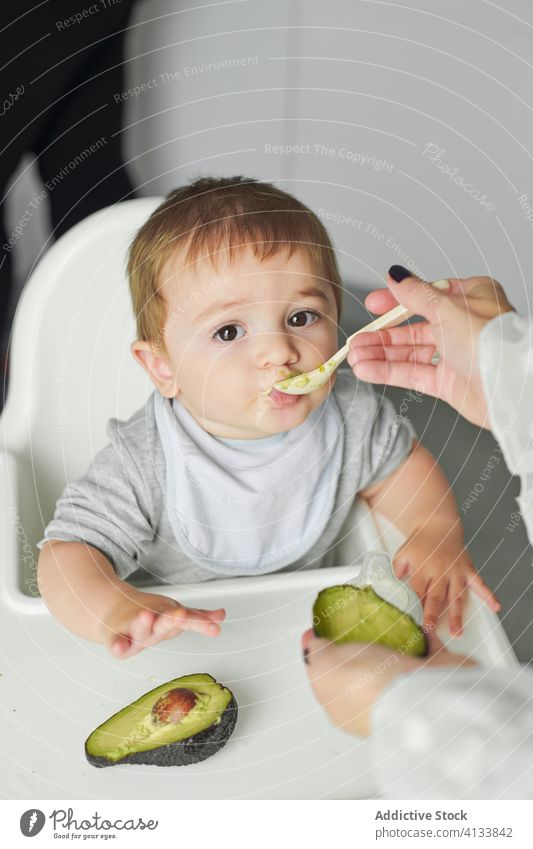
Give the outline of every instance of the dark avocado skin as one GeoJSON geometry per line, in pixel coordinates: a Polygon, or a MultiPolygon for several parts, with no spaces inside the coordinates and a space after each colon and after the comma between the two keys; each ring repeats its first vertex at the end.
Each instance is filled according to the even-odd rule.
{"type": "Polygon", "coordinates": [[[234,729],[239,711],[234,696],[221,716],[220,722],[187,739],[157,747],[150,750],[130,754],[119,760],[109,760],[104,757],[91,755],[85,748],[86,759],[95,767],[110,767],[119,764],[130,764],[160,766],[187,766],[209,758],[221,749],[226,744],[234,729]]]}

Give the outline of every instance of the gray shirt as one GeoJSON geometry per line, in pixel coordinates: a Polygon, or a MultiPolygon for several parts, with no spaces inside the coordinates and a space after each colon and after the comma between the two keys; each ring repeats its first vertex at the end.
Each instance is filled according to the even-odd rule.
{"type": "MultiPolygon", "coordinates": [[[[134,578],[137,583],[190,583],[221,577],[181,551],[172,530],[165,491],[166,461],[155,417],[155,390],[144,406],[126,421],[111,418],[107,427],[108,445],[99,452],[82,478],[66,487],[57,503],[53,519],[46,528],[44,537],[38,544],[39,550],[47,540],[83,541],[101,551],[107,557],[120,579],[134,578]]],[[[359,491],[391,474],[406,458],[411,448],[414,436],[413,428],[405,418],[395,413],[392,403],[378,394],[367,384],[358,381],[348,369],[340,369],[332,391],[341,416],[343,431],[343,455],[330,517],[320,539],[303,556],[283,568],[270,571],[290,571],[334,565],[334,547],[343,524],[359,491]]]]}

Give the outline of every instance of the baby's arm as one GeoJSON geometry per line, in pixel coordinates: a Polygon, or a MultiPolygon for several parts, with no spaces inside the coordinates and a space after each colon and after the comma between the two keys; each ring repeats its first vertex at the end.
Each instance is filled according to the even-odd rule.
{"type": "Polygon", "coordinates": [[[450,632],[458,636],[462,630],[462,613],[465,589],[468,585],[494,610],[500,610],[499,602],[477,572],[465,547],[463,530],[456,504],[447,480],[436,460],[420,443],[415,443],[414,448],[404,462],[388,477],[370,486],[361,492],[370,505],[392,522],[406,535],[407,539],[395,556],[394,565],[397,576],[401,578],[409,575],[411,585],[424,604],[424,622],[427,627],[434,627],[441,611],[445,608],[448,612],[450,632]]]}
{"type": "Polygon", "coordinates": [[[217,636],[226,612],[222,609],[210,611],[184,607],[170,597],[143,592],[117,577],[109,561],[97,548],[81,542],[50,541],[43,546],[38,563],[38,578],[40,591],[51,613],[70,631],[89,640],[104,644],[114,656],[122,658],[129,657],[158,642],[178,635],[184,630],[194,630],[207,636],[217,636]]]}

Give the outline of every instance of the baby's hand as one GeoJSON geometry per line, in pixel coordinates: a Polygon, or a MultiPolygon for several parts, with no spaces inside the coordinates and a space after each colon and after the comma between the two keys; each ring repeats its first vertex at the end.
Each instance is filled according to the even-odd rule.
{"type": "Polygon", "coordinates": [[[491,610],[500,611],[501,605],[494,594],[476,571],[469,555],[463,544],[462,537],[452,530],[428,525],[414,533],[399,550],[393,562],[397,578],[409,577],[410,585],[420,598],[424,609],[424,626],[430,629],[435,627],[440,613],[447,611],[451,636],[459,636],[462,632],[463,608],[465,597],[465,590],[469,587],[488,604],[491,610]]]}
{"type": "Polygon", "coordinates": [[[179,635],[185,630],[193,630],[210,637],[218,636],[220,629],[220,623],[225,619],[225,610],[221,608],[216,610],[208,610],[185,607],[169,597],[147,593],[140,593],[132,599],[126,596],[113,608],[103,625],[103,642],[112,655],[118,658],[124,659],[139,653],[145,648],[179,635]]]}

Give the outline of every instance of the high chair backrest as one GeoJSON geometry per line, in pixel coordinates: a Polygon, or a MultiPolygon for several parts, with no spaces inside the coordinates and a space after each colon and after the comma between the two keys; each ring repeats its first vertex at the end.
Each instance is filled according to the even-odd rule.
{"type": "Polygon", "coordinates": [[[145,402],[154,386],[128,349],[136,334],[126,275],[126,256],[128,247],[136,231],[160,202],[159,197],[127,201],[97,212],[75,226],[50,248],[29,279],[22,293],[13,327],[8,394],[0,422],[3,444],[15,459],[17,496],[12,506],[29,545],[35,546],[53,514],[56,501],[67,483],[80,477],[86,470],[94,454],[106,444],[106,424],[111,417],[126,419],[145,402]]]}

